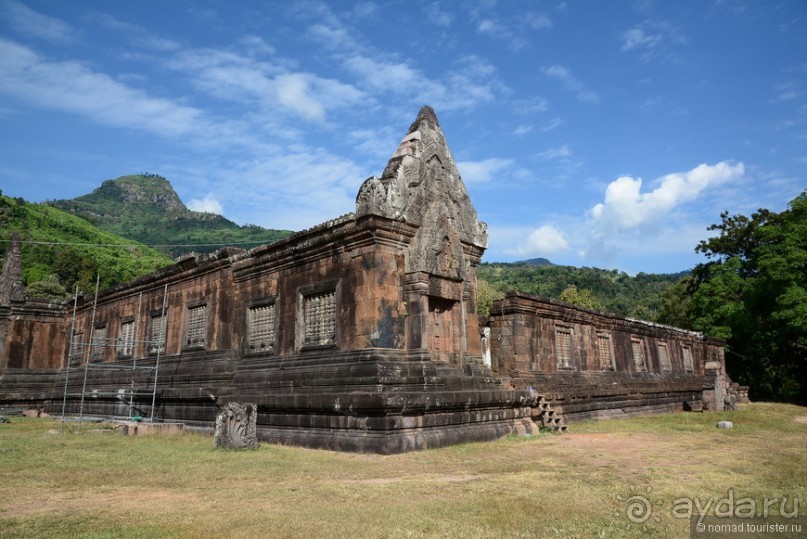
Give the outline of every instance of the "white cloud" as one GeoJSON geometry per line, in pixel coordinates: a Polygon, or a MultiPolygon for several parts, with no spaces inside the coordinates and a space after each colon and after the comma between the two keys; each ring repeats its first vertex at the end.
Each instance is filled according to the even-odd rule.
{"type": "Polygon", "coordinates": [[[468,183],[479,183],[486,182],[496,177],[496,175],[506,170],[512,166],[513,162],[511,159],[495,158],[491,158],[476,162],[470,161],[458,162],[457,166],[464,181],[468,183]]]}
{"type": "Polygon", "coordinates": [[[319,41],[326,47],[333,50],[348,49],[353,49],[357,48],[355,39],[349,29],[341,25],[337,25],[322,23],[318,23],[311,26],[308,30],[309,35],[319,41]]]}
{"type": "Polygon", "coordinates": [[[311,97],[309,79],[311,78],[300,74],[289,74],[280,76],[275,79],[275,88],[278,101],[287,108],[295,112],[304,118],[311,120],[321,121],[325,119],[325,110],[323,104],[311,97]]]}
{"type": "Polygon", "coordinates": [[[25,46],[0,38],[0,92],[18,99],[38,106],[84,116],[102,124],[135,129],[165,136],[179,136],[203,130],[207,127],[200,110],[164,98],[152,97],[142,90],[131,88],[102,73],[95,72],[77,61],[47,61],[25,46]]]}
{"type": "Polygon", "coordinates": [[[366,2],[361,2],[354,6],[352,13],[358,18],[360,19],[371,18],[369,19],[375,18],[379,11],[379,7],[373,2],[368,1],[366,2]]]}
{"type": "Polygon", "coordinates": [[[538,153],[536,157],[540,160],[544,161],[559,160],[567,159],[572,157],[572,151],[569,149],[568,144],[562,144],[564,145],[554,148],[550,148],[538,153]]]}
{"type": "Polygon", "coordinates": [[[254,35],[247,35],[240,39],[239,43],[246,47],[247,51],[251,56],[264,55],[270,56],[275,54],[275,49],[262,38],[254,35]]]}
{"type": "Polygon", "coordinates": [[[771,103],[778,103],[791,101],[800,97],[797,84],[793,81],[787,81],[785,82],[777,83],[775,87],[776,91],[776,96],[771,101],[771,103]]]}
{"type": "Polygon", "coordinates": [[[622,33],[621,38],[622,43],[621,52],[634,51],[638,53],[641,60],[645,62],[655,59],[679,63],[683,61],[674,50],[675,46],[686,44],[688,40],[684,34],[676,25],[664,20],[647,20],[633,28],[629,29],[622,33]]]}
{"type": "Polygon", "coordinates": [[[6,0],[0,3],[0,11],[12,24],[15,29],[24,34],[56,43],[65,43],[71,41],[75,38],[75,33],[71,26],[58,19],[41,14],[16,1],[6,0]]]}
{"type": "Polygon", "coordinates": [[[520,125],[514,129],[513,134],[515,136],[522,136],[527,134],[533,131],[533,129],[534,129],[532,125],[522,124],[524,125],[520,125]]]}
{"type": "Polygon", "coordinates": [[[387,92],[406,97],[418,103],[429,103],[436,108],[444,111],[468,108],[483,102],[491,102],[503,87],[496,77],[496,67],[478,56],[465,56],[458,59],[455,63],[456,68],[445,73],[442,79],[434,80],[427,77],[424,73],[405,62],[375,58],[361,54],[353,54],[343,60],[345,67],[360,77],[363,84],[379,92],[387,92]]]}
{"type": "Polygon", "coordinates": [[[514,101],[514,108],[516,112],[521,115],[526,114],[547,112],[548,108],[548,100],[538,96],[527,99],[514,101]]]}
{"type": "Polygon", "coordinates": [[[187,204],[188,208],[193,211],[211,213],[223,215],[223,206],[216,198],[214,194],[210,193],[203,199],[191,199],[187,204]]]}
{"type": "Polygon", "coordinates": [[[309,73],[291,72],[284,66],[277,63],[262,61],[230,51],[204,49],[183,52],[165,63],[167,67],[187,72],[194,84],[216,97],[242,104],[245,99],[258,103],[265,112],[273,113],[283,111],[291,113],[308,121],[325,123],[329,111],[361,103],[366,104],[372,101],[365,92],[338,80],[324,78],[309,73]]]}
{"type": "Polygon", "coordinates": [[[426,9],[426,21],[441,27],[447,28],[452,24],[454,16],[448,11],[441,10],[439,3],[435,2],[426,9]]]}
{"type": "Polygon", "coordinates": [[[659,44],[662,39],[662,34],[648,34],[641,28],[637,27],[626,31],[623,35],[623,44],[621,49],[623,52],[643,47],[651,48],[659,44]]]}
{"type": "Polygon", "coordinates": [[[727,182],[741,179],[746,170],[742,163],[733,164],[725,161],[714,165],[702,164],[687,172],[673,173],[664,176],[657,181],[658,187],[649,192],[641,193],[642,178],[621,177],[610,183],[606,189],[604,202],[596,204],[590,211],[592,239],[596,242],[605,240],[612,235],[635,231],[641,232],[647,229],[656,229],[663,225],[674,209],[683,204],[695,200],[705,190],[727,182]]]}
{"type": "MultiPolygon", "coordinates": [[[[546,256],[555,255],[569,250],[569,244],[564,235],[556,226],[550,224],[546,224],[537,228],[529,230],[520,230],[517,232],[522,240],[514,247],[503,251],[509,255],[518,257],[539,256],[546,256]]],[[[504,235],[508,235],[508,231],[502,231],[504,235]]],[[[493,236],[495,229],[491,233],[493,236]]]]}
{"type": "Polygon", "coordinates": [[[241,222],[249,222],[272,228],[302,230],[351,211],[355,210],[355,197],[363,179],[371,175],[351,160],[316,147],[298,146],[288,147],[234,165],[219,182],[232,186],[222,196],[240,208],[240,215],[231,217],[241,222]]]}
{"type": "Polygon", "coordinates": [[[128,35],[134,44],[139,47],[162,52],[169,51],[173,51],[179,49],[180,45],[175,41],[153,34],[144,28],[134,24],[123,22],[107,14],[97,13],[93,13],[88,17],[92,22],[100,24],[118,32],[128,35]]]}
{"type": "Polygon", "coordinates": [[[565,87],[574,94],[581,101],[592,103],[599,103],[600,99],[596,93],[590,90],[580,81],[572,75],[568,68],[558,65],[554,65],[543,69],[545,74],[562,82],[565,87]]]}
{"type": "Polygon", "coordinates": [[[477,33],[486,35],[492,38],[508,42],[511,49],[517,51],[529,44],[529,35],[532,31],[552,28],[553,24],[550,18],[542,13],[523,12],[511,17],[507,17],[503,19],[497,19],[495,11],[488,9],[493,6],[485,6],[479,3],[471,12],[471,19],[475,22],[477,33]]]}
{"type": "Polygon", "coordinates": [[[551,119],[548,123],[541,127],[541,131],[546,132],[552,131],[563,124],[565,122],[560,118],[555,118],[551,119]]]}
{"type": "Polygon", "coordinates": [[[403,62],[390,62],[377,60],[360,54],[355,54],[345,60],[345,66],[350,70],[364,79],[365,83],[376,89],[389,91],[400,94],[404,94],[419,87],[425,78],[422,73],[403,62]]]}
{"type": "Polygon", "coordinates": [[[493,37],[510,37],[511,34],[508,28],[501,24],[491,19],[481,19],[477,25],[477,32],[484,34],[487,34],[493,37]]]}
{"type": "Polygon", "coordinates": [[[533,29],[543,29],[552,28],[553,24],[551,20],[547,15],[543,14],[538,14],[533,13],[527,14],[524,18],[525,22],[533,29]]]}

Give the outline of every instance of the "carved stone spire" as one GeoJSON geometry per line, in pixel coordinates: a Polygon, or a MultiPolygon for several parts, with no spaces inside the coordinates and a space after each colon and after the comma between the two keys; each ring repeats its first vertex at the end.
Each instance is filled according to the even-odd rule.
{"type": "Polygon", "coordinates": [[[408,271],[420,271],[452,278],[462,278],[462,243],[483,250],[487,245],[487,226],[478,219],[434,111],[430,106],[424,106],[385,168],[381,178],[371,177],[363,183],[357,196],[356,216],[371,214],[404,221],[419,227],[409,262],[408,271]]]}
{"type": "Polygon", "coordinates": [[[22,260],[19,243],[19,236],[17,232],[14,232],[4,258],[2,271],[0,274],[0,305],[9,305],[13,302],[22,302],[25,298],[25,289],[21,279],[22,273],[22,260]]]}

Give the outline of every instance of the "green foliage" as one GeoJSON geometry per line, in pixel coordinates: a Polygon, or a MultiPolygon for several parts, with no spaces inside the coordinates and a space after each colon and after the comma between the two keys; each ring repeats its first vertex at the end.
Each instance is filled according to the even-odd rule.
{"type": "Polygon", "coordinates": [[[43,279],[29,284],[26,291],[28,297],[55,300],[62,300],[70,295],[64,286],[60,283],[59,279],[54,273],[43,279]]]}
{"type": "Polygon", "coordinates": [[[696,267],[691,280],[677,284],[666,300],[670,305],[663,310],[663,320],[727,339],[729,372],[735,380],[751,387],[752,396],[806,402],[807,396],[807,190],[790,203],[788,209],[778,214],[762,208],[750,216],[721,214],[721,223],[709,227],[719,235],[701,242],[696,249],[710,260],[696,267]],[[677,313],[673,310],[676,302],[680,305],[677,313]]]}
{"type": "Polygon", "coordinates": [[[291,231],[265,229],[255,225],[240,226],[219,215],[189,210],[181,201],[168,180],[155,174],[140,174],[120,177],[116,179],[104,181],[100,187],[91,193],[74,199],[51,201],[49,204],[83,218],[104,230],[157,248],[173,258],[192,251],[203,253],[214,251],[223,246],[236,245],[247,248],[274,242],[289,236],[291,231]]]}
{"type": "Polygon", "coordinates": [[[504,293],[486,280],[479,278],[477,281],[477,310],[478,314],[488,316],[493,302],[504,297],[504,293]]]}
{"type": "Polygon", "coordinates": [[[579,289],[574,285],[570,285],[560,293],[560,300],[576,306],[592,310],[602,310],[602,308],[594,298],[590,290],[584,289],[579,289]]]}
{"type": "Polygon", "coordinates": [[[646,319],[654,321],[662,305],[661,295],[676,283],[684,274],[654,274],[640,273],[633,277],[621,271],[585,267],[559,266],[545,263],[544,264],[520,263],[484,263],[478,267],[478,277],[490,284],[498,292],[517,291],[559,299],[564,292],[574,285],[577,295],[573,297],[567,292],[572,300],[585,302],[580,306],[624,316],[646,319]]]}
{"type": "Polygon", "coordinates": [[[23,266],[23,283],[29,285],[48,280],[50,275],[55,275],[70,294],[78,283],[81,291],[91,291],[94,285],[96,273],[100,275],[101,285],[106,287],[138,277],[170,264],[170,259],[154,250],[141,245],[133,245],[132,241],[100,230],[80,218],[47,205],[22,202],[3,195],[0,199],[0,241],[0,255],[4,255],[13,232],[19,232],[21,241],[34,243],[23,243],[21,247],[23,266]]]}
{"type": "Polygon", "coordinates": [[[661,300],[662,304],[658,315],[657,320],[666,324],[678,327],[691,329],[692,324],[690,316],[691,308],[691,295],[694,281],[691,275],[682,278],[661,294],[661,300]]]}

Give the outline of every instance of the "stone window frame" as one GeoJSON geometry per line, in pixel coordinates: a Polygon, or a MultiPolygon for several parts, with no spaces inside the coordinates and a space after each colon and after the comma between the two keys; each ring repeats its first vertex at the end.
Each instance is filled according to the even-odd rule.
{"type": "Polygon", "coordinates": [[[341,297],[341,279],[335,279],[300,287],[297,292],[295,327],[295,351],[338,348],[341,337],[340,317],[341,297]],[[326,294],[331,291],[334,295],[335,308],[334,311],[334,333],[332,342],[318,344],[306,343],[305,339],[306,329],[306,320],[305,313],[306,299],[314,296],[326,294]]]}
{"type": "Polygon", "coordinates": [[[161,308],[153,309],[149,312],[149,326],[148,331],[147,354],[149,356],[164,355],[167,349],[168,319],[169,308],[161,308]],[[158,332],[155,340],[154,329],[155,320],[160,320],[162,325],[161,331],[158,332]]]}
{"type": "Polygon", "coordinates": [[[668,373],[673,372],[672,359],[670,355],[670,349],[668,344],[665,340],[657,343],[657,349],[659,357],[659,368],[662,373],[668,373]]]}
{"type": "Polygon", "coordinates": [[[690,374],[694,374],[695,370],[694,365],[694,357],[692,347],[685,343],[682,347],[682,360],[685,373],[690,374]]]}
{"type": "Polygon", "coordinates": [[[645,347],[645,340],[643,337],[633,336],[631,338],[631,348],[634,367],[636,372],[648,372],[647,359],[647,355],[645,347]],[[637,356],[637,349],[641,353],[637,356]]]}
{"type": "Polygon", "coordinates": [[[109,326],[108,322],[103,322],[94,324],[90,345],[89,363],[96,363],[103,362],[105,359],[109,326]],[[99,331],[102,331],[102,336],[99,336],[99,331]]]}
{"type": "Polygon", "coordinates": [[[208,340],[209,305],[208,301],[204,300],[185,304],[185,325],[183,335],[183,350],[204,350],[207,348],[208,340]],[[196,329],[193,325],[195,321],[192,312],[200,309],[204,309],[204,315],[202,323],[202,333],[203,339],[200,343],[194,339],[192,343],[193,336],[190,333],[196,329]]]}
{"type": "Polygon", "coordinates": [[[569,371],[576,370],[572,350],[572,338],[574,334],[573,328],[569,326],[556,325],[554,329],[555,343],[556,365],[557,369],[563,371],[569,371]],[[566,356],[563,355],[563,342],[561,341],[568,339],[566,343],[566,356]],[[562,335],[565,337],[560,337],[562,335]]]}
{"type": "Polygon", "coordinates": [[[278,295],[253,301],[247,304],[245,326],[246,330],[245,345],[245,355],[261,355],[265,354],[272,355],[277,355],[277,350],[279,338],[279,325],[280,317],[278,311],[280,304],[278,295]],[[251,314],[251,311],[258,309],[265,308],[270,306],[274,308],[274,317],[273,326],[274,338],[268,351],[264,349],[258,350],[253,350],[251,342],[253,329],[252,326],[253,322],[251,314]]]}
{"type": "Polygon", "coordinates": [[[116,345],[116,359],[122,359],[134,357],[136,342],[135,327],[136,325],[134,316],[120,318],[119,325],[118,337],[116,345]],[[123,330],[125,326],[130,328],[130,334],[126,335],[123,330]]]}
{"type": "Polygon", "coordinates": [[[616,361],[614,352],[612,335],[609,332],[601,331],[596,332],[597,348],[597,356],[598,366],[600,371],[616,371],[616,361]],[[602,349],[602,340],[608,341],[607,342],[608,361],[607,365],[603,362],[602,349]]]}

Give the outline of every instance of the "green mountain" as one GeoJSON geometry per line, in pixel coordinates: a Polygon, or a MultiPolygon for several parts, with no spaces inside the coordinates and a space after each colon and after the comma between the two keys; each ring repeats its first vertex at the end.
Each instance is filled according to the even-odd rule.
{"type": "Polygon", "coordinates": [[[545,258],[532,258],[534,259],[529,259],[522,261],[515,262],[512,264],[519,265],[545,266],[550,266],[554,265],[552,262],[545,258]]]}
{"type": "Polygon", "coordinates": [[[191,252],[212,252],[223,246],[236,245],[247,249],[255,246],[274,242],[292,235],[292,231],[267,229],[254,225],[241,226],[217,214],[191,211],[182,202],[167,179],[154,174],[137,174],[106,181],[91,193],[74,199],[49,201],[48,204],[83,218],[103,230],[129,238],[148,245],[152,245],[172,257],[191,252]]]}
{"type": "Polygon", "coordinates": [[[632,276],[620,271],[585,267],[581,268],[548,264],[536,264],[531,261],[510,263],[483,263],[478,267],[477,275],[493,289],[485,292],[497,296],[509,291],[519,291],[569,301],[583,293],[590,294],[593,304],[580,303],[585,306],[593,306],[595,310],[654,321],[662,306],[662,294],[688,273],[666,274],[652,274],[642,273],[632,276]],[[572,286],[576,287],[576,291],[566,290],[572,286]]]}
{"type": "Polygon", "coordinates": [[[71,295],[77,283],[83,291],[91,291],[95,284],[96,274],[100,275],[101,286],[105,287],[132,279],[171,264],[172,260],[162,253],[119,236],[100,230],[85,220],[51,206],[27,202],[23,199],[0,196],[0,255],[4,255],[14,232],[19,233],[23,263],[23,283],[29,285],[43,281],[53,281],[60,292],[48,293],[49,298],[71,295]],[[54,274],[59,280],[47,279],[54,274]]]}

